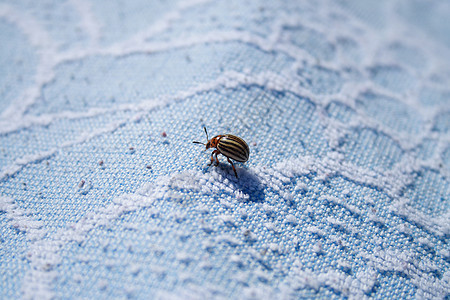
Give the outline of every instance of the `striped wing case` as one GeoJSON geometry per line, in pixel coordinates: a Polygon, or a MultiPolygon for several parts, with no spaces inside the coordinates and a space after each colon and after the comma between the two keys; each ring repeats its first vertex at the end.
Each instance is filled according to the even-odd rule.
{"type": "Polygon", "coordinates": [[[245,162],[248,160],[250,151],[248,146],[246,142],[242,139],[236,136],[229,134],[227,134],[220,138],[217,148],[221,154],[234,160],[240,162],[245,162]]]}

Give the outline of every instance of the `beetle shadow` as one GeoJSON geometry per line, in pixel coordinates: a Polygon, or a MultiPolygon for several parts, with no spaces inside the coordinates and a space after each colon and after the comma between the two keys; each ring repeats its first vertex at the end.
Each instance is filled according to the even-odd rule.
{"type": "Polygon", "coordinates": [[[240,167],[236,168],[239,178],[236,178],[233,170],[231,166],[224,164],[220,164],[217,168],[218,172],[223,176],[229,179],[232,186],[237,190],[250,197],[246,201],[257,202],[263,202],[265,199],[264,186],[261,181],[259,177],[254,173],[245,168],[240,167]]]}

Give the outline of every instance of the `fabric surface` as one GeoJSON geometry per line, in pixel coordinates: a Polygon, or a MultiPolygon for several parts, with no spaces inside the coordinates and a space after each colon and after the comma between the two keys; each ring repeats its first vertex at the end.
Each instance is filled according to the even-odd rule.
{"type": "Polygon", "coordinates": [[[92,0],[0,1],[0,243],[0,298],[75,299],[149,298],[160,299],[297,299],[302,298],[351,299],[445,299],[450,297],[449,205],[450,145],[450,3],[446,1],[405,0],[365,1],[353,0],[325,1],[108,1],[92,0]],[[210,136],[228,133],[244,138],[250,146],[250,161],[236,164],[238,180],[226,158],[219,154],[220,167],[208,166],[211,151],[191,141],[207,142],[202,126],[206,126],[210,136]]]}

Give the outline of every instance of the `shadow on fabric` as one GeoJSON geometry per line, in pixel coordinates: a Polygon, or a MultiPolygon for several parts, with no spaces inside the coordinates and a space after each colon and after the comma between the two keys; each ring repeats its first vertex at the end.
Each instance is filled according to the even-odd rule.
{"type": "Polygon", "coordinates": [[[223,176],[230,179],[231,184],[237,191],[241,192],[244,196],[244,201],[259,202],[263,202],[265,199],[264,186],[258,176],[246,168],[240,167],[236,167],[239,178],[235,178],[231,165],[225,164],[221,164],[217,167],[217,171],[223,176]]]}

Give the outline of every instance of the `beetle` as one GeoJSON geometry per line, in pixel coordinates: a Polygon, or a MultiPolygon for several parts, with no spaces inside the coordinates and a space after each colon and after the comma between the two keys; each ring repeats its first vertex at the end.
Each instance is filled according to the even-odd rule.
{"type": "Polygon", "coordinates": [[[241,138],[231,134],[219,135],[216,136],[211,139],[210,140],[205,126],[204,129],[207,139],[207,144],[201,142],[193,141],[193,143],[205,145],[206,147],[205,151],[210,148],[216,148],[211,154],[211,162],[208,166],[212,165],[214,161],[214,154],[217,167],[219,165],[219,161],[217,155],[220,154],[224,155],[232,166],[233,170],[237,179],[238,177],[235,167],[233,163],[230,159],[243,163],[248,161],[249,156],[250,152],[249,147],[245,141],[241,138]]]}

